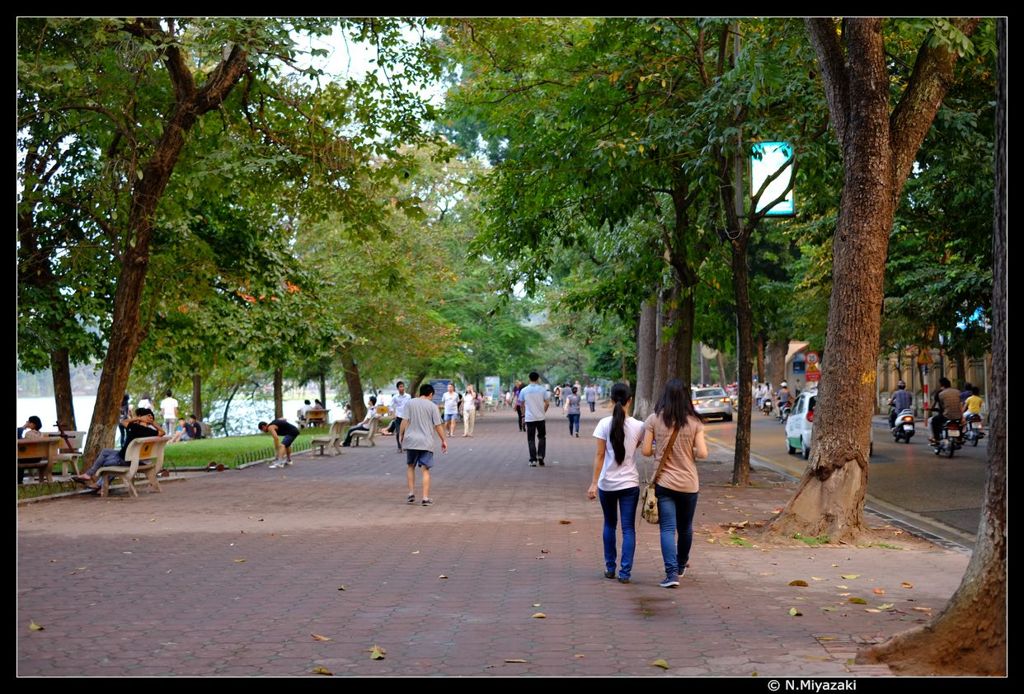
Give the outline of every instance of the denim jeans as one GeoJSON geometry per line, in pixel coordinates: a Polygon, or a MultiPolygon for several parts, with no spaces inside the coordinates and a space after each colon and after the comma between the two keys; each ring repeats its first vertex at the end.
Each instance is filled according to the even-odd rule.
{"type": "Polygon", "coordinates": [[[603,536],[604,554],[607,571],[616,572],[616,536],[617,516],[621,512],[622,524],[622,552],[618,577],[625,579],[630,578],[636,543],[636,513],[640,492],[639,486],[617,491],[606,491],[597,489],[604,516],[603,536]]]}
{"type": "Polygon", "coordinates": [[[569,422],[569,432],[571,437],[575,433],[579,433],[580,413],[571,414],[571,413],[567,415],[569,422]]]}
{"type": "Polygon", "coordinates": [[[693,536],[692,523],[699,493],[678,492],[656,484],[656,496],[658,504],[661,548],[667,578],[677,578],[688,562],[693,536]]]}

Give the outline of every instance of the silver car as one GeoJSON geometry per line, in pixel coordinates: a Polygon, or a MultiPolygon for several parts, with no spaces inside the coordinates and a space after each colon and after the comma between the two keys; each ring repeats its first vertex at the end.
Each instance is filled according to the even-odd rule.
{"type": "Polygon", "coordinates": [[[719,387],[713,388],[692,388],[692,401],[697,414],[703,419],[714,417],[719,417],[725,421],[731,421],[733,417],[733,403],[725,390],[719,387]]]}

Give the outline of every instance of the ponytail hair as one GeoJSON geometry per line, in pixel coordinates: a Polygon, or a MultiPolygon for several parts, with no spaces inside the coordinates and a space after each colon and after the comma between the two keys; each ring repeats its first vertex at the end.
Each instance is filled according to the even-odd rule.
{"type": "Polygon", "coordinates": [[[609,437],[617,464],[621,465],[625,458],[626,452],[624,443],[625,435],[624,429],[625,417],[625,406],[630,399],[632,394],[629,386],[622,383],[617,383],[612,386],[610,396],[614,404],[611,427],[609,437]]]}

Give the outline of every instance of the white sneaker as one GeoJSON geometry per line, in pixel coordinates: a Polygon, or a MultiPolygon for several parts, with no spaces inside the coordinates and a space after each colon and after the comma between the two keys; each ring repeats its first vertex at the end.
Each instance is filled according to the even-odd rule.
{"type": "Polygon", "coordinates": [[[285,466],[291,466],[293,463],[293,461],[289,460],[285,461],[283,461],[282,465],[285,466]]]}
{"type": "Polygon", "coordinates": [[[275,460],[274,462],[268,465],[268,469],[276,469],[280,468],[284,466],[284,462],[283,461],[275,460]]]}

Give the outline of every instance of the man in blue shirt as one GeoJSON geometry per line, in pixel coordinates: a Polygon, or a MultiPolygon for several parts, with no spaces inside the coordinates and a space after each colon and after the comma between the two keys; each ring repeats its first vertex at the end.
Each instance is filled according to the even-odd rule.
{"type": "Polygon", "coordinates": [[[546,431],[545,414],[550,404],[550,396],[546,388],[539,384],[539,374],[534,371],[529,374],[530,384],[519,391],[518,402],[524,411],[530,458],[529,463],[531,467],[544,466],[544,460],[546,449],[546,431]],[[539,438],[539,445],[535,440],[539,438]]]}

